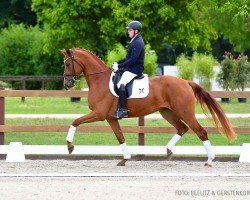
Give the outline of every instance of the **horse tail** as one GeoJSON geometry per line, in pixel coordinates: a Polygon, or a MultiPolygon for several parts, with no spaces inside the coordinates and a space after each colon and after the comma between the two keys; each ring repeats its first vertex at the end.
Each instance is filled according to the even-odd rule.
{"type": "Polygon", "coordinates": [[[218,130],[221,134],[226,136],[230,142],[236,139],[237,136],[235,132],[234,131],[232,126],[221,107],[213,97],[199,85],[191,81],[188,82],[192,88],[194,92],[195,96],[197,100],[200,104],[204,113],[207,117],[211,117],[207,114],[210,112],[212,116],[214,122],[218,130]]]}

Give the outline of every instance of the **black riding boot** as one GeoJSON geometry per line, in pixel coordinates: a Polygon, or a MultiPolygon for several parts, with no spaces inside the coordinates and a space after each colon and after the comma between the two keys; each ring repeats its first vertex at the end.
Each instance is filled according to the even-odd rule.
{"type": "Polygon", "coordinates": [[[118,108],[114,115],[114,116],[116,119],[120,119],[126,117],[128,117],[128,110],[126,105],[127,101],[125,86],[122,84],[119,89],[119,95],[118,104],[118,108]]]}

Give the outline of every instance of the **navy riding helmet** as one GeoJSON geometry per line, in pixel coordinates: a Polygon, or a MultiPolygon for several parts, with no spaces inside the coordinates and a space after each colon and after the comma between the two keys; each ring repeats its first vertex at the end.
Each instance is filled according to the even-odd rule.
{"type": "Polygon", "coordinates": [[[142,24],[138,21],[131,21],[127,26],[126,28],[129,29],[131,29],[138,30],[140,33],[142,29],[142,24]]]}

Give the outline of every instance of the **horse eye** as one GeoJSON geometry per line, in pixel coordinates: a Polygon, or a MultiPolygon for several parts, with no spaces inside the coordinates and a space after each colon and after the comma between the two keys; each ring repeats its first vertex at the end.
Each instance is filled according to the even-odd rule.
{"type": "Polygon", "coordinates": [[[66,67],[70,67],[70,64],[68,63],[66,63],[66,67]]]}

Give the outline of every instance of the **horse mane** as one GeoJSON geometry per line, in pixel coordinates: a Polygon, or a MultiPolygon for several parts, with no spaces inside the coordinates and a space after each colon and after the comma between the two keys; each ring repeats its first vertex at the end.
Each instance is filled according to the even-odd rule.
{"type": "Polygon", "coordinates": [[[101,64],[104,65],[106,67],[108,67],[102,59],[97,55],[89,50],[80,48],[75,48],[72,50],[77,50],[86,52],[96,59],[100,65],[101,64]]]}

